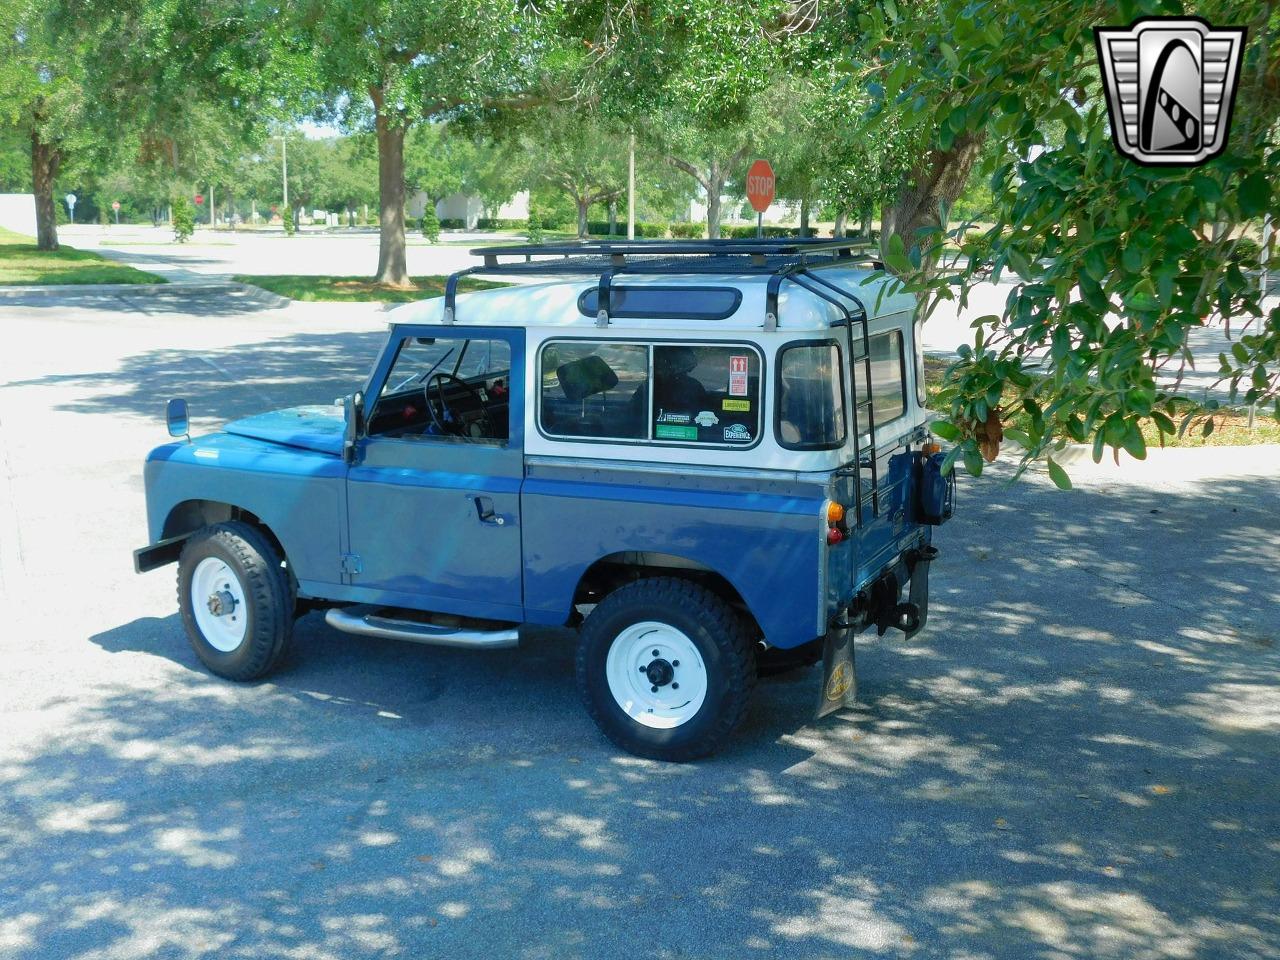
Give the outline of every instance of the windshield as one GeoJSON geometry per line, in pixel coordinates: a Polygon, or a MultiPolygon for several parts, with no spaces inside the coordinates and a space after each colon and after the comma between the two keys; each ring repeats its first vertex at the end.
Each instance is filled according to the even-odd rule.
{"type": "Polygon", "coordinates": [[[463,380],[508,371],[510,367],[510,345],[504,340],[473,340],[422,338],[406,338],[382,390],[381,396],[400,392],[415,386],[422,386],[432,374],[439,372],[451,374],[463,380]]]}

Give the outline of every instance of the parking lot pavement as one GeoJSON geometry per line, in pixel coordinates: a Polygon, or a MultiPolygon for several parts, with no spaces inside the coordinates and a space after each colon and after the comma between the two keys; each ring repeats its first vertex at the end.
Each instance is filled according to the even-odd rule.
{"type": "Polygon", "coordinates": [[[1273,958],[1280,953],[1280,821],[1280,653],[1280,475],[1131,483],[1094,477],[1061,494],[1039,479],[962,481],[959,517],[939,531],[931,624],[916,640],[861,638],[858,655],[861,707],[816,724],[809,719],[817,679],[811,671],[765,681],[742,729],[722,755],[684,767],[637,760],[605,744],[578,705],[571,680],[572,635],[532,632],[518,650],[471,653],[337,635],[313,615],[302,620],[283,669],[269,681],[237,686],[206,675],[187,646],[175,610],[172,568],[137,578],[129,554],[145,537],[140,468],[146,449],[165,439],[159,410],[170,392],[189,395],[198,428],[267,405],[331,399],[365,375],[381,340],[381,319],[301,307],[267,312],[213,299],[197,311],[86,305],[49,311],[0,303],[0,550],[5,628],[0,629],[0,958],[769,957],[1124,958],[1273,958]]]}

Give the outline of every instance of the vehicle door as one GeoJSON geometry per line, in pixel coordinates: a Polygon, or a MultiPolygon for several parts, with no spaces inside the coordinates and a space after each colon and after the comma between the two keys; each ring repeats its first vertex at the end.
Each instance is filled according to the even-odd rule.
{"type": "Polygon", "coordinates": [[[518,621],[523,619],[520,501],[523,467],[524,330],[443,327],[397,327],[370,382],[362,431],[348,476],[349,580],[361,600],[469,616],[518,621]]]}
{"type": "MultiPolygon", "coordinates": [[[[854,584],[859,584],[891,562],[915,533],[911,505],[914,459],[906,444],[913,430],[908,399],[907,359],[913,355],[909,326],[904,323],[873,322],[868,337],[870,363],[863,362],[867,354],[863,341],[861,324],[854,323],[844,352],[848,358],[845,381],[853,385],[850,402],[857,405],[850,420],[856,424],[858,468],[862,483],[853,484],[852,469],[842,478],[843,494],[852,507],[860,489],[863,500],[860,509],[862,523],[856,534],[854,584]],[[874,442],[869,428],[874,417],[874,442]]],[[[851,509],[850,528],[856,528],[852,518],[856,511],[851,509]]],[[[850,440],[855,433],[851,423],[850,440]]]]}

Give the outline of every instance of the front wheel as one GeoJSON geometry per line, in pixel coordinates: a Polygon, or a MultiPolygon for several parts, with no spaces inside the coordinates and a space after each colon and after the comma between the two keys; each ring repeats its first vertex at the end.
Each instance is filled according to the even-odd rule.
{"type": "Polygon", "coordinates": [[[183,622],[194,652],[211,672],[229,679],[245,682],[269,673],[282,656],[292,631],[294,599],[280,553],[259,529],[239,521],[215,524],[193,535],[184,546],[178,566],[178,599],[183,622]]]}
{"type": "Polygon", "coordinates": [[[589,714],[609,739],[623,749],[640,756],[669,761],[687,761],[713,753],[742,719],[757,676],[752,642],[741,617],[723,600],[697,583],[666,577],[640,580],[617,589],[596,606],[582,627],[576,663],[578,686],[589,714]]]}

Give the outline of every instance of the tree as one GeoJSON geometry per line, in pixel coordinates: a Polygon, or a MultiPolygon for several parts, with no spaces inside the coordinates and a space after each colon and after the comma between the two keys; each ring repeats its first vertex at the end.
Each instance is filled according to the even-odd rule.
{"type": "Polygon", "coordinates": [[[32,186],[36,204],[37,245],[40,250],[58,249],[54,184],[70,152],[91,145],[97,120],[106,109],[104,82],[114,77],[118,62],[109,55],[110,35],[101,23],[85,24],[84,31],[68,29],[69,5],[58,0],[37,4],[16,0],[0,0],[0,20],[5,26],[0,35],[0,117],[28,139],[32,186]]]}
{"type": "Polygon", "coordinates": [[[559,46],[555,32],[559,4],[553,0],[537,5],[498,0],[443,0],[429,4],[404,4],[387,0],[356,0],[338,5],[324,0],[305,0],[292,9],[291,30],[308,40],[314,75],[302,79],[315,84],[327,103],[326,116],[337,117],[353,129],[372,130],[376,136],[379,170],[380,241],[377,281],[402,287],[410,284],[405,261],[405,136],[421,120],[502,107],[526,106],[549,99],[549,67],[559,46]]]}
{"type": "Polygon", "coordinates": [[[475,148],[464,136],[451,135],[445,123],[419,123],[409,130],[405,139],[405,184],[408,191],[422,191],[431,205],[463,189],[466,169],[473,163],[475,148]]]}
{"type": "MultiPolygon", "coordinates": [[[[1111,4],[1039,7],[1008,0],[940,0],[926,5],[868,10],[848,37],[851,64],[876,102],[864,128],[892,119],[919,145],[921,161],[912,167],[884,217],[885,260],[921,298],[925,316],[938,299],[964,298],[988,269],[1017,279],[1001,314],[981,318],[972,346],[963,346],[943,395],[949,418],[934,431],[958,443],[952,455],[977,474],[1008,436],[1025,446],[1024,465],[1069,443],[1092,443],[1095,459],[1109,447],[1145,457],[1144,423],[1153,422],[1162,439],[1198,421],[1210,432],[1215,401],[1203,406],[1179,394],[1180,371],[1193,361],[1187,343],[1196,329],[1217,318],[1237,334],[1218,371],[1232,398],[1250,404],[1273,403],[1280,418],[1280,308],[1264,312],[1257,281],[1258,248],[1242,241],[1277,204],[1273,173],[1280,165],[1275,133],[1280,116],[1280,57],[1271,39],[1280,31],[1280,7],[1254,0],[1196,8],[1213,23],[1243,25],[1249,29],[1226,153],[1198,168],[1139,167],[1112,146],[1091,28],[1167,10],[1152,0],[1129,3],[1119,18],[1111,4]],[[951,205],[982,155],[986,155],[995,226],[977,238],[961,239],[968,263],[938,268],[951,205]]],[[[1054,468],[1053,479],[1069,485],[1064,471],[1054,468]]]]}
{"type": "Polygon", "coordinates": [[[589,213],[592,205],[610,203],[626,193],[627,185],[627,137],[599,117],[582,111],[562,107],[540,109],[536,124],[528,124],[523,134],[526,154],[539,157],[534,169],[536,177],[562,191],[572,199],[576,212],[577,235],[581,238],[587,237],[589,213]]]}

